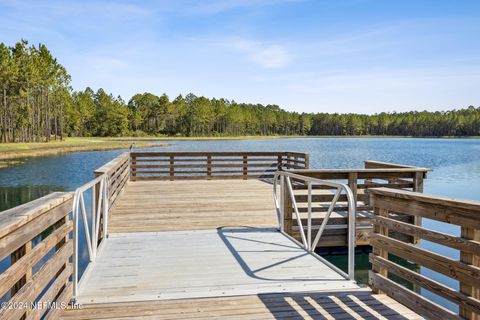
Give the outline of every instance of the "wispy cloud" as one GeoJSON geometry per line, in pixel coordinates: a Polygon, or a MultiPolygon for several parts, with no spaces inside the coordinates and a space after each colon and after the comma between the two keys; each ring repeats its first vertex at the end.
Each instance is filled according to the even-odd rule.
{"type": "Polygon", "coordinates": [[[184,12],[191,14],[214,14],[226,12],[231,10],[240,9],[252,9],[270,6],[292,3],[303,2],[306,0],[211,0],[207,1],[194,2],[190,1],[175,1],[184,7],[184,12]],[[187,9],[185,12],[185,7],[187,9]]]}
{"type": "Polygon", "coordinates": [[[273,44],[263,43],[259,41],[254,41],[242,39],[237,39],[228,43],[232,48],[240,50],[242,53],[246,54],[249,59],[258,65],[264,68],[281,68],[286,66],[293,60],[292,56],[286,48],[282,46],[277,44],[273,44]]]}

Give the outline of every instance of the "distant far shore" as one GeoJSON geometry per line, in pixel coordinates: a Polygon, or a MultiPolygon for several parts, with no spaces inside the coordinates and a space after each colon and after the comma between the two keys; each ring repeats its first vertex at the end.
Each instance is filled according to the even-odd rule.
{"type": "Polygon", "coordinates": [[[361,135],[343,136],[326,135],[322,136],[283,135],[272,135],[270,136],[208,136],[198,137],[176,136],[148,136],[134,137],[130,136],[122,137],[69,137],[62,140],[53,140],[49,142],[9,143],[0,143],[0,162],[0,168],[5,165],[18,159],[30,157],[51,155],[70,152],[93,151],[120,149],[129,148],[135,141],[135,148],[160,147],[164,147],[170,144],[166,142],[159,142],[159,140],[169,141],[182,140],[227,140],[258,139],[276,139],[299,138],[337,138],[341,139],[348,138],[410,138],[461,139],[479,139],[480,136],[445,136],[441,137],[429,136],[416,137],[412,136],[361,135]]]}
{"type": "Polygon", "coordinates": [[[53,140],[49,142],[10,143],[0,143],[0,168],[8,164],[16,159],[31,157],[52,155],[56,154],[72,152],[109,150],[129,148],[135,141],[135,148],[157,147],[168,146],[168,143],[160,143],[157,141],[141,141],[142,139],[127,137],[116,138],[102,137],[69,137],[62,140],[53,140]]]}

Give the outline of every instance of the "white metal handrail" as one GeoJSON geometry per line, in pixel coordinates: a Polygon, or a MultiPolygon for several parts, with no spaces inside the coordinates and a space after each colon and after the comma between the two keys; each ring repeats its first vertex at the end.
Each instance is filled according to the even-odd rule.
{"type": "Polygon", "coordinates": [[[347,274],[321,257],[320,259],[348,279],[354,280],[355,239],[356,211],[356,203],[353,193],[348,185],[314,178],[293,173],[286,171],[277,171],[274,177],[273,184],[273,189],[274,201],[277,213],[277,216],[281,232],[286,234],[284,228],[285,200],[285,196],[288,192],[296,218],[302,241],[301,244],[307,251],[313,253],[326,229],[331,229],[338,228],[338,226],[328,225],[328,221],[334,209],[337,202],[342,194],[346,195],[348,206],[348,232],[348,274],[347,274]],[[328,187],[336,191],[330,204],[323,220],[312,242],[312,185],[328,187]],[[292,179],[305,182],[307,185],[308,192],[307,199],[308,203],[307,216],[307,233],[306,235],[293,190],[292,183],[292,179]],[[277,189],[280,184],[280,190],[277,189]]]}
{"type": "Polygon", "coordinates": [[[104,174],[76,189],[73,202],[73,211],[72,209],[74,223],[73,238],[73,244],[74,248],[73,257],[73,299],[76,299],[78,292],[79,277],[78,272],[78,245],[79,241],[78,234],[78,229],[79,217],[82,217],[83,226],[87,247],[90,262],[95,261],[98,248],[106,237],[107,233],[109,204],[108,197],[108,176],[104,174]],[[90,229],[88,224],[87,212],[85,204],[85,193],[90,190],[91,192],[91,222],[90,229]],[[102,218],[102,239],[100,245],[98,239],[100,229],[100,218],[102,218]]]}

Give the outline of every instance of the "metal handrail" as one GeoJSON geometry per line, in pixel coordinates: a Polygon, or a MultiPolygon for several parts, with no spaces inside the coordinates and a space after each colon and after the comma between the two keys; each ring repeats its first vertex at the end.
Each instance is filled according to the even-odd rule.
{"type": "Polygon", "coordinates": [[[96,260],[97,250],[107,235],[109,203],[108,198],[108,176],[104,174],[76,189],[73,202],[73,207],[72,211],[74,223],[73,236],[73,284],[73,300],[77,298],[79,284],[78,269],[78,228],[79,218],[81,214],[90,263],[96,260]],[[91,189],[91,230],[89,227],[85,202],[84,193],[91,189]],[[100,228],[100,218],[102,218],[102,239],[100,245],[98,239],[100,228]],[[98,184],[98,190],[96,188],[98,184]],[[98,200],[97,198],[98,191],[98,200]]]}
{"type": "MultiPolygon", "coordinates": [[[[355,239],[356,211],[356,203],[352,190],[345,184],[332,182],[284,171],[279,171],[275,173],[273,181],[273,194],[280,230],[283,234],[289,235],[285,233],[284,226],[284,216],[285,212],[284,203],[284,197],[288,191],[295,214],[302,241],[300,244],[309,252],[313,253],[326,229],[336,228],[333,226],[328,226],[328,221],[341,194],[343,193],[347,196],[348,210],[348,274],[329,263],[327,263],[346,278],[354,280],[355,239]],[[312,184],[328,187],[332,189],[336,189],[336,192],[312,243],[312,184]],[[307,183],[308,193],[307,198],[308,202],[307,235],[304,229],[293,190],[291,179],[299,180],[307,183]],[[280,197],[278,194],[278,185],[280,185],[280,197]]],[[[324,259],[319,257],[324,262],[328,262],[324,259]]]]}

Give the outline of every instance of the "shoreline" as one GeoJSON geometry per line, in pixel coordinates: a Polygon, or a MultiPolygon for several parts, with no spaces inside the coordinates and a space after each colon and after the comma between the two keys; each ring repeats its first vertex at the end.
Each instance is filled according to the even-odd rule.
{"type": "Polygon", "coordinates": [[[256,140],[279,139],[309,138],[336,138],[340,139],[357,138],[376,138],[380,139],[385,138],[397,138],[426,139],[480,139],[480,136],[407,136],[385,135],[273,135],[271,136],[205,136],[199,137],[177,136],[153,136],[131,137],[112,137],[106,138],[115,141],[120,141],[123,139],[129,139],[129,141],[137,140],[138,141],[152,140],[163,141],[161,140],[169,141],[182,140],[186,141],[205,140],[256,140]]]}
{"type": "Polygon", "coordinates": [[[35,157],[54,155],[63,153],[97,151],[121,149],[129,148],[131,144],[135,142],[135,149],[154,147],[166,147],[170,144],[156,141],[144,141],[134,138],[123,138],[121,141],[114,138],[98,138],[92,137],[90,138],[67,138],[62,141],[39,142],[25,143],[16,143],[0,144],[0,168],[16,163],[21,162],[21,159],[35,157]]]}
{"type": "Polygon", "coordinates": [[[4,144],[0,143],[0,168],[20,161],[20,159],[41,156],[46,156],[64,153],[94,151],[111,150],[129,148],[134,141],[136,149],[152,147],[166,147],[170,145],[167,141],[184,141],[241,140],[257,140],[280,139],[297,139],[301,138],[310,139],[320,138],[331,139],[360,139],[364,138],[385,139],[463,139],[480,139],[480,136],[444,136],[440,137],[430,136],[421,137],[411,136],[358,135],[346,136],[325,135],[321,136],[290,135],[274,135],[270,136],[212,136],[198,137],[172,136],[112,137],[69,137],[62,141],[19,143],[8,143],[4,144]]]}

